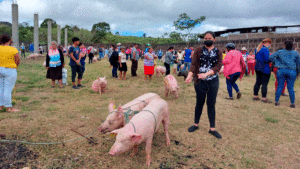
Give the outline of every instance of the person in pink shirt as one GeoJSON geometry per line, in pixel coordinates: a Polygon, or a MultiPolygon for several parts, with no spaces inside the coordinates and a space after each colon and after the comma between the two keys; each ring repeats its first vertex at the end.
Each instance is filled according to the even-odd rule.
{"type": "Polygon", "coordinates": [[[234,88],[236,90],[237,94],[237,99],[240,99],[242,94],[241,93],[236,82],[239,77],[241,78],[244,72],[245,72],[246,66],[241,52],[235,50],[235,45],[232,43],[228,43],[226,46],[226,48],[228,52],[227,54],[222,62],[224,66],[224,72],[223,70],[224,75],[226,78],[227,88],[229,95],[229,97],[227,97],[224,99],[233,100],[232,88],[234,88]]]}
{"type": "Polygon", "coordinates": [[[250,71],[252,71],[252,77],[254,75],[255,71],[255,55],[253,55],[253,51],[252,53],[251,51],[247,58],[248,71],[248,75],[250,75],[250,71]]]}

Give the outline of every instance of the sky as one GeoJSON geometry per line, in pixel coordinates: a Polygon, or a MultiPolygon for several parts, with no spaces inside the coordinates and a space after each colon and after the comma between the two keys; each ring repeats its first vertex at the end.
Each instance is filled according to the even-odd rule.
{"type": "MultiPolygon", "coordinates": [[[[192,19],[196,19],[202,16],[206,16],[206,20],[202,24],[197,26],[192,33],[203,33],[207,31],[218,31],[230,28],[236,28],[260,26],[295,25],[300,25],[300,0],[17,0],[19,7],[19,23],[27,22],[33,27],[33,17],[34,13],[39,13],[39,25],[45,18],[52,18],[63,27],[66,25],[76,25],[80,28],[91,30],[93,24],[100,22],[106,22],[110,24],[111,32],[114,33],[117,31],[122,35],[142,36],[145,32],[147,36],[156,37],[160,37],[166,32],[177,31],[173,25],[173,21],[177,19],[180,14],[187,13],[192,19]]],[[[11,8],[12,0],[0,0],[0,21],[6,21],[11,22],[11,8]]],[[[296,32],[300,32],[300,28],[294,28],[289,30],[283,29],[281,32],[291,31],[296,32]]]]}

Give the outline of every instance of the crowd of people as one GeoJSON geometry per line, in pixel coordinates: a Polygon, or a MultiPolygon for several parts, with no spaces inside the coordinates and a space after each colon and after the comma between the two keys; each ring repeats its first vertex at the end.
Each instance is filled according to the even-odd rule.
{"type": "MultiPolygon", "coordinates": [[[[64,88],[61,82],[62,78],[62,70],[65,65],[65,61],[64,56],[68,55],[70,60],[69,65],[71,68],[72,89],[77,89],[84,87],[81,83],[82,78],[85,71],[85,61],[87,56],[89,59],[89,64],[93,62],[93,58],[99,53],[99,60],[103,59],[105,56],[109,58],[110,65],[112,69],[112,77],[122,80],[126,80],[127,66],[127,61],[131,59],[131,76],[136,78],[137,74],[139,60],[143,58],[144,66],[144,76],[145,80],[152,79],[157,62],[163,62],[166,69],[166,76],[170,74],[173,67],[173,73],[184,72],[188,73],[185,83],[190,83],[194,80],[194,86],[196,94],[196,101],[194,123],[187,131],[193,132],[199,128],[199,123],[205,101],[210,124],[209,133],[218,138],[222,138],[221,134],[216,131],[215,126],[215,120],[216,112],[215,108],[216,100],[219,88],[219,74],[223,73],[226,79],[228,95],[225,99],[230,100],[234,100],[232,87],[236,92],[236,98],[240,100],[242,93],[236,83],[237,79],[242,79],[244,75],[249,76],[256,74],[256,81],[253,88],[253,100],[265,103],[272,103],[267,97],[269,79],[272,71],[276,77],[275,87],[276,85],[275,106],[280,105],[279,100],[281,96],[288,96],[284,92],[284,88],[287,86],[291,102],[290,107],[295,109],[295,99],[294,84],[296,79],[300,73],[300,60],[299,53],[293,49],[293,41],[285,41],[283,48],[279,49],[273,54],[270,53],[269,49],[272,44],[272,40],[268,38],[263,40],[254,51],[248,52],[244,46],[239,52],[234,43],[228,43],[225,47],[225,51],[221,52],[215,45],[216,38],[214,33],[209,31],[204,34],[204,45],[195,49],[192,46],[188,48],[175,50],[172,46],[165,53],[160,49],[157,53],[149,43],[144,51],[140,49],[138,44],[128,47],[122,46],[120,42],[106,50],[102,45],[97,50],[93,47],[86,48],[79,38],[75,37],[72,40],[73,44],[65,48],[53,41],[49,50],[46,55],[46,60],[47,78],[52,80],[52,87],[55,87],[55,81],[58,80],[60,88],[64,88]],[[259,97],[259,89],[261,92],[261,100],[259,97]],[[78,80],[76,84],[76,75],[78,80]]],[[[0,110],[6,107],[8,112],[18,111],[20,110],[12,108],[11,94],[17,78],[17,74],[16,69],[20,63],[20,57],[17,49],[10,46],[12,41],[9,35],[1,35],[0,40],[1,43],[0,50],[0,110]]],[[[21,51],[23,57],[25,49],[22,43],[21,51]]]]}

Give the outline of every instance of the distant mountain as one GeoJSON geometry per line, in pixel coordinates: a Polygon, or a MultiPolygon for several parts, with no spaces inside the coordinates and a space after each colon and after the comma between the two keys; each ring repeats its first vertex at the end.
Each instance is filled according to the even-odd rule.
{"type": "Polygon", "coordinates": [[[9,27],[12,27],[12,24],[8,22],[4,22],[0,21],[0,26],[5,25],[9,27]]]}

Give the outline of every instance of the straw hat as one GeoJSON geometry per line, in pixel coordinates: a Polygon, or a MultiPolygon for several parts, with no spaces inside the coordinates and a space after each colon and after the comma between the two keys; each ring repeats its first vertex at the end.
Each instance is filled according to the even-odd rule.
{"type": "Polygon", "coordinates": [[[248,50],[244,47],[240,50],[245,51],[246,51],[248,50]]]}

